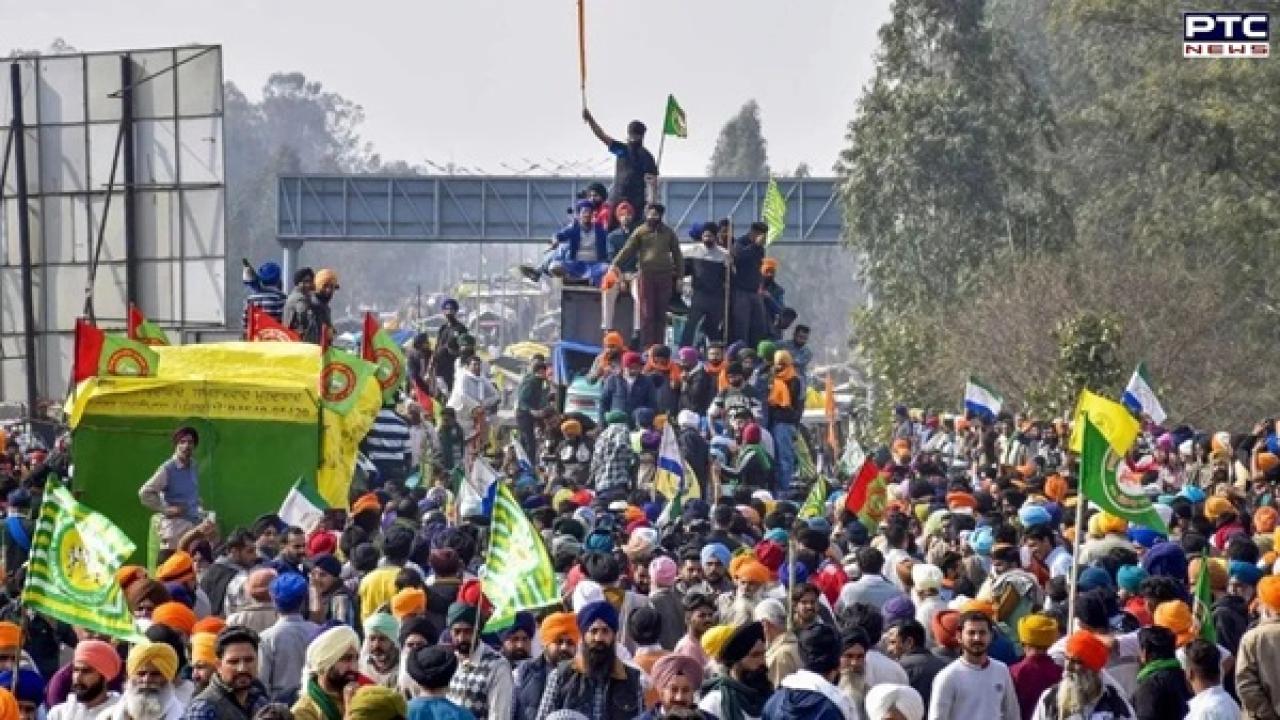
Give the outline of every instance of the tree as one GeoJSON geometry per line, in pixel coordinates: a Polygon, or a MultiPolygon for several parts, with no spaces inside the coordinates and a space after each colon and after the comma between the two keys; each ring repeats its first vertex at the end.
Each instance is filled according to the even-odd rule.
{"type": "Polygon", "coordinates": [[[724,125],[717,140],[708,168],[708,174],[713,177],[732,177],[754,179],[764,178],[770,174],[767,159],[767,144],[762,134],[759,104],[752,99],[747,101],[737,114],[724,125]]]}

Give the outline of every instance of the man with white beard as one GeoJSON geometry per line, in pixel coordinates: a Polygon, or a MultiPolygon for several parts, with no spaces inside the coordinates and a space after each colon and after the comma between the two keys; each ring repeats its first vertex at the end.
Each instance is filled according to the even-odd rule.
{"type": "Polygon", "coordinates": [[[839,661],[839,674],[837,687],[850,701],[853,706],[856,720],[867,720],[864,703],[868,686],[866,675],[866,657],[872,645],[867,635],[861,628],[854,627],[845,630],[841,637],[841,653],[839,661]]]}
{"type": "Polygon", "coordinates": [[[718,603],[719,614],[725,624],[737,627],[752,622],[755,607],[764,597],[764,588],[771,580],[771,572],[761,563],[753,558],[742,563],[734,575],[736,587],[732,593],[721,594],[718,603]]]}
{"type": "Polygon", "coordinates": [[[121,662],[115,649],[108,643],[98,640],[81,640],[75,647],[72,663],[71,683],[71,695],[62,703],[52,708],[46,720],[90,720],[101,717],[108,717],[119,700],[119,695],[108,690],[108,683],[119,675],[121,662]]]}
{"type": "Polygon", "coordinates": [[[111,716],[113,720],[180,720],[185,710],[175,695],[173,683],[179,668],[178,658],[174,649],[165,643],[145,642],[134,646],[129,653],[126,665],[128,674],[125,691],[111,716]]]}
{"type": "Polygon", "coordinates": [[[1104,672],[1110,653],[1109,648],[1094,634],[1081,629],[1067,639],[1065,651],[1066,663],[1062,680],[1044,692],[1036,705],[1032,720],[1091,720],[1136,718],[1136,714],[1118,686],[1104,672]]]}

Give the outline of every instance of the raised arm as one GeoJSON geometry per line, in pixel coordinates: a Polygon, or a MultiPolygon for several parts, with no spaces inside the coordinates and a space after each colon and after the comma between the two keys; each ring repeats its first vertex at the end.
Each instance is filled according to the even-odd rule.
{"type": "Polygon", "coordinates": [[[588,125],[596,137],[607,146],[612,146],[616,141],[606,133],[596,121],[589,109],[584,108],[582,112],[583,119],[588,125]]]}

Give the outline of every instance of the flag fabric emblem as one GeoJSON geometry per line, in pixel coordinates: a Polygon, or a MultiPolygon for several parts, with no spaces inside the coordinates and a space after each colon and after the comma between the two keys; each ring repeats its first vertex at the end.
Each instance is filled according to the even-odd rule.
{"type": "Polygon", "coordinates": [[[300,340],[300,335],[286,327],[256,305],[249,308],[249,318],[247,330],[247,337],[249,341],[296,342],[300,340]]]}
{"type": "Polygon", "coordinates": [[[365,380],[373,375],[374,371],[373,365],[347,352],[331,347],[324,352],[324,364],[320,376],[319,391],[326,408],[345,415],[353,408],[361,386],[365,380]]]}
{"type": "Polygon", "coordinates": [[[654,489],[666,497],[669,502],[678,497],[684,502],[700,497],[699,486],[691,469],[683,460],[679,444],[670,422],[664,428],[658,454],[658,459],[654,482],[654,489]]]}
{"type": "Polygon", "coordinates": [[[687,138],[687,128],[686,115],[684,111],[679,105],[674,96],[669,94],[664,119],[664,126],[663,131],[664,135],[672,135],[681,138],[687,138]]]}
{"type": "Polygon", "coordinates": [[[803,505],[796,516],[800,519],[806,519],[824,516],[825,502],[828,492],[828,486],[825,478],[819,477],[814,483],[803,505]]]}
{"type": "Polygon", "coordinates": [[[766,246],[771,244],[781,236],[785,229],[785,220],[787,209],[787,203],[774,178],[770,177],[762,205],[762,218],[768,228],[765,241],[766,246]]]}
{"type": "Polygon", "coordinates": [[[1161,424],[1168,418],[1156,395],[1144,364],[1140,362],[1137,366],[1125,389],[1122,398],[1123,404],[1136,414],[1146,414],[1154,423],[1161,424]]]}
{"type": "Polygon", "coordinates": [[[988,386],[984,384],[974,376],[970,376],[967,381],[964,394],[964,404],[966,411],[989,422],[993,420],[1002,411],[1003,401],[1001,396],[988,386]]]}
{"type": "Polygon", "coordinates": [[[325,510],[328,506],[313,484],[304,477],[300,477],[288,492],[278,512],[279,518],[289,525],[299,527],[310,535],[323,518],[325,510]]]}
{"type": "Polygon", "coordinates": [[[158,367],[159,356],[145,344],[122,337],[105,333],[83,317],[76,320],[75,331],[73,369],[73,379],[76,384],[90,377],[110,376],[141,377],[154,375],[158,367]]]}
{"type": "Polygon", "coordinates": [[[493,510],[489,548],[486,558],[481,590],[493,605],[493,612],[483,631],[488,632],[508,625],[519,611],[537,609],[561,603],[556,586],[556,576],[546,547],[540,535],[506,486],[498,483],[493,510]]]}
{"type": "Polygon", "coordinates": [[[395,402],[397,393],[405,378],[406,359],[402,350],[392,339],[387,332],[380,327],[372,313],[366,313],[364,317],[361,352],[363,359],[377,366],[376,375],[382,394],[384,404],[395,402]]]}
{"type": "Polygon", "coordinates": [[[147,319],[136,305],[130,303],[128,310],[127,334],[129,339],[148,345],[155,346],[161,345],[166,346],[170,344],[166,333],[157,325],[147,319]]]}
{"type": "Polygon", "coordinates": [[[1206,552],[1201,553],[1199,567],[1194,589],[1193,606],[1193,617],[1198,626],[1198,637],[1211,643],[1217,643],[1216,629],[1212,616],[1213,596],[1211,581],[1210,566],[1211,561],[1206,552]]]}
{"type": "Polygon", "coordinates": [[[1126,520],[1168,534],[1168,528],[1153,507],[1140,482],[1137,478],[1126,473],[1123,480],[1118,476],[1117,469],[1128,447],[1113,448],[1095,425],[1091,416],[1083,418],[1084,428],[1083,450],[1080,460],[1080,485],[1082,495],[1099,506],[1103,511],[1126,520]]]}
{"type": "Polygon", "coordinates": [[[31,551],[27,578],[22,591],[21,601],[24,606],[67,623],[116,638],[131,641],[137,638],[132,616],[115,575],[123,563],[135,550],[135,544],[104,516],[85,507],[76,501],[70,492],[56,483],[49,483],[36,525],[31,551]]]}

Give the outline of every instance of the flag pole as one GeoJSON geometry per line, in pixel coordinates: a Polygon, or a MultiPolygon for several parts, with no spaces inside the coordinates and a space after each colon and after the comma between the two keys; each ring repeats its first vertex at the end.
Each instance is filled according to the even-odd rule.
{"type": "Polygon", "coordinates": [[[585,15],[584,0],[577,0],[578,37],[579,51],[580,84],[581,102],[582,109],[585,111],[587,107],[586,96],[586,67],[585,34],[585,15]]]}
{"type": "Polygon", "coordinates": [[[786,629],[789,634],[794,634],[794,617],[793,598],[795,586],[795,538],[789,536],[788,541],[788,557],[787,562],[788,566],[787,603],[787,610],[786,629]]]}
{"type": "Polygon", "coordinates": [[[656,162],[656,167],[660,170],[664,150],[666,133],[665,128],[665,116],[664,118],[664,123],[663,132],[661,133],[658,152],[656,162]]]}
{"type": "Polygon", "coordinates": [[[1088,502],[1078,487],[1077,494],[1077,506],[1076,511],[1074,541],[1072,556],[1071,572],[1069,577],[1068,592],[1068,604],[1067,629],[1069,635],[1073,630],[1076,608],[1076,601],[1079,561],[1083,543],[1085,506],[1088,502]]]}

